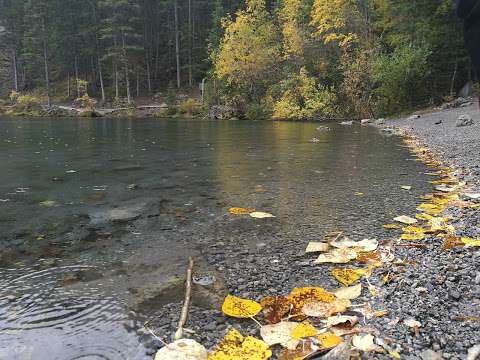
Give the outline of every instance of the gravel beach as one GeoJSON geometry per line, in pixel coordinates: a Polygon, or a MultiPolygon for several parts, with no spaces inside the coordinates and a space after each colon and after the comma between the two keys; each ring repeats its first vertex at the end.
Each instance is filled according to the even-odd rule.
{"type": "MultiPolygon", "coordinates": [[[[427,236],[420,246],[402,246],[398,232],[374,234],[381,245],[389,247],[400,262],[392,264],[386,269],[378,268],[368,280],[362,279],[363,291],[361,296],[355,300],[355,304],[368,304],[374,310],[385,310],[389,313],[384,317],[362,318],[361,325],[369,327],[374,335],[404,359],[464,359],[473,360],[480,341],[480,252],[477,247],[460,247],[447,250],[442,249],[442,239],[427,236]],[[421,325],[415,332],[405,324],[406,319],[418,321],[421,325]],[[374,295],[367,290],[369,285],[375,286],[380,292],[374,295]],[[392,280],[384,282],[386,274],[392,280]]],[[[241,219],[223,222],[216,230],[221,242],[213,245],[207,243],[200,250],[203,259],[222,276],[227,292],[242,297],[257,300],[269,295],[287,295],[293,287],[318,286],[331,290],[339,287],[327,267],[313,266],[314,257],[305,254],[303,245],[294,237],[286,239],[266,222],[260,231],[241,219]],[[262,242],[262,237],[279,239],[268,243],[262,242]]],[[[443,165],[452,167],[458,179],[466,182],[470,193],[479,192],[480,166],[480,113],[476,104],[455,109],[441,110],[408,118],[389,120],[379,127],[379,131],[399,133],[416,138],[417,142],[430,149],[443,165]],[[456,127],[457,118],[463,114],[469,114],[474,120],[473,126],[456,127]]],[[[245,334],[259,337],[259,328],[253,321],[228,318],[217,310],[209,310],[193,305],[190,310],[190,316],[187,326],[189,336],[211,349],[224,335],[228,328],[233,327],[245,334]]],[[[480,212],[478,208],[460,208],[452,205],[441,215],[452,218],[449,223],[455,227],[458,236],[476,238],[480,236],[480,212]]],[[[169,340],[178,320],[181,304],[175,303],[154,311],[146,318],[154,332],[161,338],[169,340]]],[[[145,332],[145,337],[152,352],[163,345],[145,332]]],[[[363,353],[362,359],[388,359],[391,355],[375,353],[363,353]]],[[[412,195],[412,203],[422,203],[412,195]]],[[[278,357],[278,349],[273,351],[273,358],[278,357]]],[[[322,353],[312,358],[322,358],[322,353]]]]}

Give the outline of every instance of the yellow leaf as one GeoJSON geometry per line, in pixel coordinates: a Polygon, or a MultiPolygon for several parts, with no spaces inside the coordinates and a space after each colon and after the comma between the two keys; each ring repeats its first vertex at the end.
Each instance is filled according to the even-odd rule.
{"type": "Polygon", "coordinates": [[[244,337],[236,329],[231,329],[222,340],[208,356],[208,360],[264,360],[269,359],[272,355],[272,353],[265,342],[250,336],[244,337]]]}
{"type": "Polygon", "coordinates": [[[417,210],[422,211],[426,210],[435,209],[439,208],[439,206],[437,205],[426,203],[421,203],[417,208],[417,210]]]}
{"type": "Polygon", "coordinates": [[[425,235],[423,234],[402,234],[401,237],[402,240],[413,241],[421,240],[425,239],[425,235]]]}
{"type": "Polygon", "coordinates": [[[402,230],[404,233],[421,234],[425,233],[425,229],[419,227],[413,226],[410,226],[402,228],[402,230]]]}
{"type": "Polygon", "coordinates": [[[480,239],[474,239],[466,237],[462,237],[461,239],[462,243],[466,245],[467,246],[476,247],[480,247],[480,239]]]}
{"type": "Polygon", "coordinates": [[[316,260],[315,259],[315,264],[330,263],[337,263],[342,264],[347,263],[357,258],[358,253],[354,249],[348,248],[336,248],[327,253],[320,254],[316,260]]]}
{"type": "Polygon", "coordinates": [[[428,220],[432,219],[432,216],[431,216],[427,214],[422,213],[420,214],[416,214],[415,217],[419,220],[430,221],[428,220]]]}
{"type": "Polygon", "coordinates": [[[327,252],[330,246],[328,243],[324,242],[310,242],[307,246],[306,251],[304,252],[308,253],[319,252],[327,252]]]}
{"type": "Polygon", "coordinates": [[[297,316],[304,317],[302,310],[304,305],[309,302],[316,301],[330,303],[335,300],[335,295],[324,290],[325,289],[314,287],[307,287],[303,288],[294,288],[288,297],[288,298],[292,305],[292,309],[291,312],[292,316],[297,316]]]}
{"type": "Polygon", "coordinates": [[[321,334],[317,337],[323,349],[327,349],[332,348],[343,342],[342,338],[332,333],[328,332],[321,334]]]}
{"type": "Polygon", "coordinates": [[[291,350],[295,350],[299,342],[298,339],[294,339],[291,334],[294,329],[298,326],[298,323],[289,321],[285,321],[275,324],[262,326],[260,330],[260,334],[263,340],[268,346],[272,346],[278,344],[291,350]]]}
{"type": "Polygon", "coordinates": [[[294,339],[300,340],[300,339],[308,337],[315,336],[318,334],[318,329],[317,329],[307,321],[304,322],[300,323],[292,330],[292,331],[290,335],[294,339]]]}
{"type": "Polygon", "coordinates": [[[302,311],[306,316],[311,317],[329,317],[337,313],[341,313],[346,311],[351,305],[350,300],[342,299],[337,299],[331,303],[329,303],[314,301],[308,303],[303,306],[302,311]]]}
{"type": "Polygon", "coordinates": [[[345,287],[337,289],[334,293],[337,298],[340,299],[350,300],[358,298],[361,294],[362,290],[362,284],[358,284],[350,287],[345,287]]]}
{"type": "Polygon", "coordinates": [[[233,207],[229,209],[230,214],[237,215],[248,215],[253,212],[255,212],[255,209],[253,208],[247,208],[233,207]]]}
{"type": "Polygon", "coordinates": [[[252,300],[243,299],[230,295],[225,298],[222,308],[223,313],[227,315],[232,317],[243,318],[249,318],[254,316],[260,312],[262,308],[260,304],[252,300]]]}
{"type": "Polygon", "coordinates": [[[338,282],[345,286],[349,286],[357,281],[364,275],[366,275],[367,271],[363,269],[348,269],[350,268],[341,269],[337,268],[332,270],[332,274],[338,282]]]}
{"type": "Polygon", "coordinates": [[[384,227],[383,228],[391,230],[394,229],[399,229],[400,227],[400,225],[396,224],[386,224],[382,226],[384,227]]]}
{"type": "Polygon", "coordinates": [[[401,359],[400,354],[396,351],[390,350],[389,353],[390,356],[395,359],[401,359]]]}

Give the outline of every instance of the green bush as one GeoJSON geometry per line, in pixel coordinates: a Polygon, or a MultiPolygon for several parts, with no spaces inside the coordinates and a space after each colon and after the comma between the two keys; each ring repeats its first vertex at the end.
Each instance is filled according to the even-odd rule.
{"type": "Polygon", "coordinates": [[[201,103],[191,98],[188,98],[188,99],[182,102],[178,105],[178,111],[182,114],[184,114],[190,116],[198,115],[201,111],[201,103]]]}

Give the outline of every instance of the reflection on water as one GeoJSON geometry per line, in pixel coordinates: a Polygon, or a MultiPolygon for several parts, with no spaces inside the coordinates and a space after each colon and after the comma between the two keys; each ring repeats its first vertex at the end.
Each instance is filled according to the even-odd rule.
{"type": "Polygon", "coordinates": [[[427,191],[420,163],[404,160],[410,156],[397,139],[383,137],[373,128],[356,126],[350,127],[332,126],[332,131],[319,132],[316,124],[302,123],[178,121],[146,120],[0,119],[0,335],[0,359],[68,360],[73,359],[149,359],[135,331],[138,327],[125,304],[126,288],[108,278],[67,283],[72,274],[108,270],[135,257],[147,265],[139,268],[167,267],[183,257],[182,249],[195,245],[195,239],[214,239],[215,223],[223,220],[229,206],[251,207],[274,213],[278,220],[274,226],[275,236],[318,239],[325,230],[348,229],[351,234],[379,235],[382,225],[411,204],[411,194],[400,189],[400,185],[412,185],[419,194],[427,191]],[[311,144],[313,136],[320,141],[311,144]]]}

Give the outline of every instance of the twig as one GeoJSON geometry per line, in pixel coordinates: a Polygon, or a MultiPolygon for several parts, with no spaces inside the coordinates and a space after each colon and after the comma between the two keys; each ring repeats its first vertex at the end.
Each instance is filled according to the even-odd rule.
{"type": "Polygon", "coordinates": [[[175,332],[174,339],[177,340],[181,339],[183,336],[183,328],[187,320],[189,307],[191,298],[192,276],[193,265],[194,263],[192,257],[189,257],[189,264],[187,270],[186,287],[184,303],[182,309],[177,331],[175,332]]]}
{"type": "Polygon", "coordinates": [[[154,338],[161,342],[164,346],[168,346],[168,345],[164,340],[159,337],[149,328],[148,323],[149,322],[145,322],[144,327],[154,338]]]}

